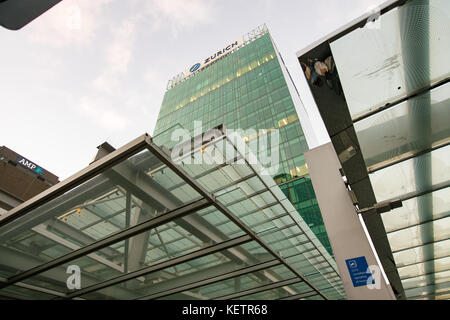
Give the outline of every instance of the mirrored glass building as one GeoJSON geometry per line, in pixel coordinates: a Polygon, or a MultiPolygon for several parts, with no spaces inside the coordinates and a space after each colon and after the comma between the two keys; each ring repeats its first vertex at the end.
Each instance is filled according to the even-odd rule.
{"type": "Polygon", "coordinates": [[[297,209],[299,213],[330,253],[332,252],[305,162],[303,154],[309,148],[305,134],[313,135],[306,112],[282,59],[266,26],[262,25],[195,64],[187,70],[169,81],[157,121],[154,136],[159,135],[161,142],[167,145],[174,145],[179,139],[175,132],[181,128],[193,135],[222,124],[229,130],[240,130],[245,141],[259,157],[261,163],[268,157],[272,177],[297,209]],[[273,154],[267,153],[265,148],[275,139],[277,146],[273,154]],[[307,133],[301,126],[307,126],[307,133]]]}

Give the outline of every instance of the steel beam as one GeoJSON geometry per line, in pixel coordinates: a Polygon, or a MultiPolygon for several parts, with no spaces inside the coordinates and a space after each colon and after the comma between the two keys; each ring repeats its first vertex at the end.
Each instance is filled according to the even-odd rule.
{"type": "MultiPolygon", "coordinates": [[[[293,268],[285,262],[284,262],[287,267],[295,274],[314,290],[326,300],[327,300],[327,297],[318,290],[309,280],[305,278],[305,276],[293,268]]],[[[233,147],[237,152],[239,155],[243,156],[242,152],[231,142],[227,136],[226,138],[228,141],[233,147]]],[[[269,191],[276,200],[277,198],[273,192],[262,179],[260,179],[261,181],[264,185],[269,191]]],[[[307,234],[298,226],[298,227],[305,235],[314,247],[320,252],[316,245],[313,241],[311,241],[307,234]]],[[[256,174],[258,174],[257,173],[253,166],[251,166],[246,158],[244,157],[245,162],[250,169],[256,174]]],[[[284,208],[286,212],[290,212],[284,206],[280,201],[280,205],[284,208]]],[[[334,269],[334,267],[327,261],[331,268],[334,269]]],[[[270,248],[272,252],[276,253],[275,251],[270,248]]],[[[297,223],[293,218],[294,223],[297,223]]],[[[336,273],[338,274],[337,270],[336,273]]],[[[279,256],[278,253],[277,256],[279,256]]],[[[281,256],[280,259],[282,259],[281,256]]]]}
{"type": "MultiPolygon", "coordinates": [[[[21,273],[8,279],[7,286],[15,283],[68,262],[104,248],[118,242],[169,222],[187,215],[193,212],[207,207],[211,205],[210,200],[202,199],[154,218],[150,220],[129,228],[122,230],[103,239],[48,262],[21,273]]],[[[0,289],[6,285],[4,284],[0,284],[0,289]]]]}
{"type": "Polygon", "coordinates": [[[138,298],[138,300],[144,300],[155,299],[174,294],[182,292],[200,287],[222,281],[237,277],[245,274],[257,272],[266,269],[282,264],[276,259],[266,262],[251,266],[238,269],[238,270],[226,273],[199,281],[193,282],[189,284],[167,290],[152,294],[148,295],[138,298]]]}
{"type": "Polygon", "coordinates": [[[240,237],[216,244],[210,246],[179,257],[174,258],[136,271],[130,272],[121,276],[99,283],[89,287],[83,288],[65,297],[70,299],[76,297],[108,287],[142,276],[169,268],[204,256],[213,254],[251,241],[251,237],[245,235],[240,237]]]}
{"type": "Polygon", "coordinates": [[[37,208],[51,200],[78,186],[84,182],[96,176],[105,170],[126,159],[144,149],[148,135],[144,134],[136,139],[108,155],[105,156],[69,178],[53,186],[4,214],[0,218],[0,228],[26,214],[35,208],[37,208]]]}
{"type": "Polygon", "coordinates": [[[280,300],[298,300],[300,299],[309,297],[317,295],[318,294],[314,291],[311,291],[311,292],[296,294],[298,295],[294,295],[287,297],[279,299],[280,300]]]}
{"type": "MultiPolygon", "coordinates": [[[[265,291],[279,288],[297,283],[303,282],[297,278],[299,277],[297,277],[289,279],[275,282],[270,284],[266,284],[258,287],[238,292],[231,294],[218,297],[217,297],[213,299],[222,300],[229,300],[238,298],[253,294],[259,293],[265,291]]],[[[316,292],[313,294],[317,294],[316,292]]]]}
{"type": "MultiPolygon", "coordinates": [[[[279,262],[283,264],[314,290],[325,299],[327,299],[316,287],[301,274],[293,268],[276,252],[271,248],[238,218],[233,214],[222,204],[216,201],[214,196],[207,191],[196,181],[191,178],[182,168],[171,161],[170,157],[151,141],[150,137],[146,138],[147,144],[147,148],[166,165],[186,181],[193,188],[201,195],[205,198],[213,202],[214,206],[244,231],[248,234],[261,246],[275,257],[279,262]]],[[[235,148],[238,153],[241,152],[235,148]]],[[[246,159],[245,160],[248,166],[248,163],[246,159]]],[[[228,137],[226,137],[227,141],[228,137]]]]}
{"type": "MultiPolygon", "coordinates": [[[[31,255],[25,254],[12,249],[0,246],[0,256],[3,260],[2,264],[6,264],[7,267],[14,268],[18,265],[22,266],[25,268],[29,268],[35,265],[41,264],[43,260],[31,255]]],[[[59,266],[51,270],[38,275],[31,280],[40,280],[61,288],[61,292],[64,290],[70,291],[66,286],[66,282],[69,275],[66,273],[67,269],[63,266],[59,266]]],[[[81,286],[89,286],[97,283],[99,279],[88,274],[86,274],[81,277],[81,286]]],[[[125,299],[131,292],[122,288],[117,292],[119,299],[125,299]]],[[[1,288],[5,282],[1,282],[1,288]]],[[[38,286],[34,285],[37,289],[38,286]]]]}

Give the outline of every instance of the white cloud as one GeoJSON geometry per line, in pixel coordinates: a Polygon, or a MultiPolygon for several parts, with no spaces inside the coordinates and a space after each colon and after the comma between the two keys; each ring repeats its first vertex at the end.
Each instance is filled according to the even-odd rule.
{"type": "Polygon", "coordinates": [[[77,111],[82,113],[87,119],[93,122],[98,125],[104,129],[111,131],[121,131],[125,129],[130,125],[131,121],[127,118],[117,112],[102,99],[94,99],[90,97],[82,97],[79,105],[76,109],[77,111]]]}
{"type": "Polygon", "coordinates": [[[136,23],[135,19],[132,18],[125,20],[117,27],[113,31],[113,38],[111,44],[105,49],[105,59],[106,65],[104,71],[94,80],[93,84],[95,88],[110,93],[120,84],[120,77],[126,73],[132,57],[134,43],[136,36],[136,23]]]}
{"type": "Polygon", "coordinates": [[[27,27],[30,32],[29,38],[33,42],[54,47],[62,47],[70,45],[80,46],[89,44],[93,41],[96,29],[101,23],[101,17],[103,6],[112,0],[64,0],[46,12],[40,17],[34,21],[27,27]]]}
{"type": "Polygon", "coordinates": [[[195,26],[199,24],[206,24],[214,22],[215,11],[211,1],[207,0],[152,0],[147,3],[146,7],[147,13],[152,17],[152,25],[154,29],[159,29],[167,27],[170,27],[174,36],[176,37],[182,28],[195,26]]]}

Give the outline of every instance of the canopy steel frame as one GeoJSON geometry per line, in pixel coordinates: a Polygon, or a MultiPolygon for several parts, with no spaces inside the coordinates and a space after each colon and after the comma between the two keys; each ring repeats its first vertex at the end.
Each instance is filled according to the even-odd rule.
{"type": "MultiPolygon", "coordinates": [[[[233,214],[222,204],[216,201],[213,195],[208,192],[196,181],[191,179],[185,171],[179,166],[172,162],[168,155],[161,150],[158,146],[153,143],[150,137],[146,137],[147,145],[147,149],[153,154],[159,158],[161,162],[162,162],[179,176],[183,178],[187,183],[203,197],[212,201],[214,206],[239,227],[249,235],[263,248],[274,256],[278,261],[284,265],[300,279],[303,281],[326,300],[328,299],[325,295],[301,274],[291,266],[276,252],[271,248],[248,227],[233,214]]],[[[225,135],[215,139],[216,142],[220,140],[225,139],[230,142],[225,135]]],[[[248,163],[244,157],[246,163],[253,171],[257,175],[253,168],[248,163]]],[[[239,152],[231,142],[232,146],[239,152]]],[[[272,191],[268,188],[271,193],[272,191]]],[[[275,199],[277,198],[273,195],[275,199]]]]}
{"type": "Polygon", "coordinates": [[[66,263],[73,260],[126,239],[171,221],[189,214],[193,212],[207,207],[211,205],[210,200],[202,199],[195,202],[161,215],[132,227],[125,229],[93,243],[48,262],[23,272],[15,276],[8,278],[7,283],[0,283],[0,288],[13,284],[66,263]]]}
{"type": "MultiPolygon", "coordinates": [[[[152,139],[149,135],[144,134],[131,142],[92,163],[78,173],[11,210],[0,218],[0,228],[24,216],[31,211],[43,205],[102,173],[106,170],[120,163],[143,150],[147,150],[161,162],[163,167],[167,167],[204,198],[197,200],[130,227],[126,228],[55,259],[20,273],[0,282],[0,288],[12,285],[18,285],[21,281],[72,261],[114,244],[168,223],[208,207],[214,207],[245,233],[244,235],[228,240],[216,242],[202,249],[150,266],[95,284],[68,294],[61,293],[60,298],[72,299],[128,280],[133,279],[207,255],[231,249],[247,242],[254,241],[269,253],[275,259],[261,263],[257,262],[233,272],[188,284],[178,288],[142,297],[143,299],[160,297],[216,282],[252,272],[256,272],[274,266],[283,265],[296,276],[295,281],[307,284],[315,293],[326,299],[328,298],[302,274],[295,269],[225,206],[217,201],[213,193],[206,191],[196,180],[191,177],[178,165],[174,163],[163,149],[153,143],[152,139]]],[[[244,162],[254,173],[239,180],[240,183],[258,175],[252,166],[246,161],[244,162]]],[[[268,190],[261,190],[250,196],[270,191],[276,200],[277,198],[260,177],[261,181],[268,190]]],[[[223,135],[209,144],[213,144],[222,139],[227,140],[227,136],[223,135]]],[[[275,281],[271,286],[281,283],[285,280],[275,281]]],[[[313,242],[314,250],[320,252],[313,242]]],[[[269,230],[262,230],[262,234],[269,230]]],[[[239,153],[241,158],[245,157],[239,153]]],[[[270,203],[267,207],[274,205],[270,203]]]]}
{"type": "Polygon", "coordinates": [[[282,264],[276,259],[274,259],[269,261],[258,264],[251,266],[244,267],[232,272],[226,273],[222,275],[213,277],[199,281],[168,290],[153,294],[144,296],[136,299],[137,300],[146,300],[155,299],[167,296],[200,287],[211,284],[230,279],[235,278],[239,276],[264,270],[273,267],[277,266],[282,264]]]}
{"type": "Polygon", "coordinates": [[[173,267],[181,263],[187,262],[197,258],[216,253],[229,248],[249,242],[252,239],[247,235],[239,237],[201,249],[185,255],[175,258],[147,267],[117,277],[97,284],[92,286],[81,289],[71,294],[66,295],[66,298],[70,299],[108,287],[142,276],[171,267],[173,267]]]}
{"type": "Polygon", "coordinates": [[[92,178],[125,159],[143,150],[147,144],[146,139],[149,137],[148,134],[144,134],[115,151],[98,160],[76,174],[44,191],[36,196],[16,207],[0,217],[0,228],[9,223],[21,217],[30,211],[55,198],[76,187],[82,183],[92,178]]]}
{"type": "MultiPolygon", "coordinates": [[[[254,168],[249,164],[248,160],[244,157],[243,156],[240,150],[229,140],[228,136],[225,136],[225,139],[229,141],[229,142],[238,153],[240,155],[243,157],[245,162],[255,175],[257,175],[257,174],[254,168]]],[[[311,243],[314,247],[316,249],[320,252],[316,245],[304,231],[300,227],[294,219],[292,219],[297,225],[298,227],[303,233],[311,243]]],[[[272,195],[276,200],[277,198],[273,192],[262,179],[261,181],[263,184],[272,195]]],[[[332,269],[337,273],[335,274],[339,274],[338,272],[332,264],[327,260],[327,262],[332,269]]],[[[280,204],[284,209],[287,213],[289,212],[282,202],[280,202],[280,204]]],[[[308,284],[310,284],[310,282],[306,280],[302,277],[302,281],[303,280],[308,284]]],[[[320,294],[322,297],[326,299],[322,294],[320,294]]],[[[316,288],[312,287],[310,287],[314,289],[316,288]]]]}
{"type": "Polygon", "coordinates": [[[260,286],[253,288],[241,291],[231,294],[216,297],[213,299],[222,300],[229,300],[238,298],[270,290],[275,289],[294,284],[298,283],[302,283],[303,282],[296,277],[284,280],[275,282],[268,284],[264,284],[260,286]]]}

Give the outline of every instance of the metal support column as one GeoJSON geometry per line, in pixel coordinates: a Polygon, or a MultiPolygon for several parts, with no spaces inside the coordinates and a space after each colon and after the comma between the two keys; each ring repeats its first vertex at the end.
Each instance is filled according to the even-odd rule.
{"type": "Polygon", "coordinates": [[[389,283],[384,279],[382,267],[377,261],[376,252],[371,248],[369,235],[364,230],[363,220],[359,217],[340,172],[341,166],[333,145],[329,143],[305,152],[305,157],[314,189],[333,251],[348,299],[379,300],[394,300],[395,296],[389,283]],[[367,266],[376,266],[379,271],[377,275],[373,274],[369,281],[373,279],[376,284],[367,285],[364,279],[367,278],[367,266]]]}

